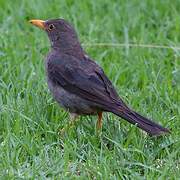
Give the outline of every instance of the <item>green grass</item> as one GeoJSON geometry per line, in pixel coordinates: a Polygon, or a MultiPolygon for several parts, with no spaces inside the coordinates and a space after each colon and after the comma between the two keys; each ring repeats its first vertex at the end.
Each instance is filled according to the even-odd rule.
{"type": "Polygon", "coordinates": [[[49,42],[44,32],[28,23],[30,19],[45,19],[62,17],[72,23],[78,33],[81,43],[109,42],[118,43],[136,43],[175,46],[180,46],[180,0],[151,0],[122,1],[96,0],[89,1],[57,0],[39,0],[23,1],[0,0],[0,132],[0,179],[130,179],[180,179],[180,70],[180,51],[171,49],[134,48],[122,47],[84,47],[87,52],[104,70],[115,86],[121,97],[130,107],[147,117],[171,130],[173,134],[160,137],[149,137],[143,132],[113,114],[105,113],[102,122],[101,137],[98,139],[97,127],[98,117],[80,117],[65,134],[57,133],[69,122],[69,114],[57,105],[48,91],[44,67],[44,61],[49,49],[49,42]]]}

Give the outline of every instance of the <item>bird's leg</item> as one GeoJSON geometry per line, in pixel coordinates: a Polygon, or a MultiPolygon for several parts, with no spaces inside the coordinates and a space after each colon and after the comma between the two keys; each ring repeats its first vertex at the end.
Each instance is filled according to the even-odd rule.
{"type": "Polygon", "coordinates": [[[98,127],[98,135],[100,136],[101,121],[103,112],[99,112],[101,113],[98,113],[99,118],[98,127]]]}
{"type": "MultiPolygon", "coordinates": [[[[69,126],[71,126],[72,122],[74,122],[76,120],[76,116],[78,116],[74,113],[70,113],[70,117],[69,126]]],[[[60,131],[64,132],[65,130],[66,128],[67,130],[68,125],[65,125],[67,126],[60,131]]]]}

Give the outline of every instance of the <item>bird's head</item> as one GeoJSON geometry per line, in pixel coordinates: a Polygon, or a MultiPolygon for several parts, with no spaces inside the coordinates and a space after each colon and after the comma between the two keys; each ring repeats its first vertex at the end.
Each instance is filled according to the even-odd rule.
{"type": "Polygon", "coordinates": [[[76,33],[73,27],[70,23],[63,19],[51,19],[46,21],[38,20],[30,20],[29,22],[45,30],[49,38],[51,46],[51,48],[55,48],[57,49],[64,50],[64,51],[69,49],[70,50],[78,48],[81,48],[81,46],[76,33]]]}

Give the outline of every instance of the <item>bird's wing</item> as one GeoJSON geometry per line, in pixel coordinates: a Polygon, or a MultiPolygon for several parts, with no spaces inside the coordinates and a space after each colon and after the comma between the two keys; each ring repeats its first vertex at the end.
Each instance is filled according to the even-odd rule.
{"type": "Polygon", "coordinates": [[[89,61],[82,62],[74,57],[70,56],[64,56],[51,56],[47,64],[47,68],[48,76],[52,82],[56,83],[62,87],[66,90],[79,96],[90,101],[98,104],[105,108],[103,109],[109,111],[109,107],[110,108],[118,106],[116,105],[122,102],[118,100],[120,99],[115,89],[109,80],[106,76],[103,71],[96,63],[89,61]]]}

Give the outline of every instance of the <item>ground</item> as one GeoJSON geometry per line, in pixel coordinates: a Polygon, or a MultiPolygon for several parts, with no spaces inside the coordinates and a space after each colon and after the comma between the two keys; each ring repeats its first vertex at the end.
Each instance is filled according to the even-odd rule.
{"type": "Polygon", "coordinates": [[[180,173],[180,97],[180,51],[176,49],[163,49],[136,47],[107,47],[85,46],[86,43],[123,43],[146,44],[173,46],[180,46],[180,0],[154,0],[137,0],[131,1],[123,0],[119,1],[111,0],[74,1],[42,0],[23,1],[0,0],[0,132],[0,179],[81,179],[180,179],[180,173]],[[44,65],[44,61],[49,49],[49,42],[45,33],[40,29],[31,25],[27,20],[34,19],[60,18],[66,19],[73,25],[78,33],[80,40],[88,54],[101,66],[116,88],[122,99],[132,108],[143,115],[171,130],[172,134],[159,137],[151,137],[122,119],[110,113],[104,113],[102,123],[101,136],[99,139],[97,129],[98,117],[81,117],[63,134],[59,131],[69,122],[69,114],[55,103],[47,87],[44,65]]]}

